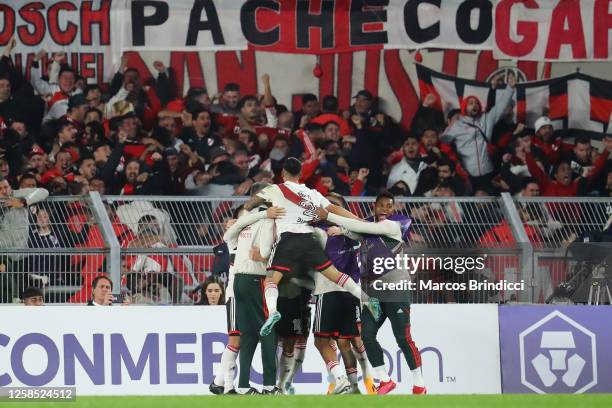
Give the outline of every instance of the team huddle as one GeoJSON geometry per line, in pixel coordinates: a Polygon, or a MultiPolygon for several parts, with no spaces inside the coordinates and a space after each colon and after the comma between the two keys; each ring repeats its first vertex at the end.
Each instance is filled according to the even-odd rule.
{"type": "Polygon", "coordinates": [[[394,257],[402,252],[407,240],[411,219],[394,213],[394,196],[384,192],[376,198],[373,216],[364,221],[350,212],[343,197],[333,193],[326,197],[299,183],[302,165],[298,159],[288,158],[283,165],[283,183],[276,185],[258,183],[253,186],[250,201],[236,211],[235,221],[223,235],[233,257],[227,291],[228,344],[222,355],[221,367],[209,389],[213,394],[294,394],[293,379],[303,361],[311,325],[310,298],[314,294],[316,302],[312,331],[316,346],[327,367],[329,384],[328,394],[360,393],[358,382],[358,363],[367,394],[387,394],[396,387],[385,366],[383,351],[376,338],[379,329],[388,318],[395,337],[413,375],[413,394],[425,394],[426,390],[421,370],[421,356],[410,334],[410,297],[405,293],[380,299],[380,294],[372,289],[372,280],[409,279],[401,269],[392,269],[372,275],[372,261],[378,257],[394,257]],[[261,392],[250,386],[250,368],[258,342],[260,343],[263,372],[263,387],[261,392]],[[238,357],[240,369],[237,389],[234,384],[238,357]],[[280,343],[282,347],[281,357],[277,362],[277,348],[280,343]],[[344,369],[338,360],[338,349],[344,364],[344,369]]]}

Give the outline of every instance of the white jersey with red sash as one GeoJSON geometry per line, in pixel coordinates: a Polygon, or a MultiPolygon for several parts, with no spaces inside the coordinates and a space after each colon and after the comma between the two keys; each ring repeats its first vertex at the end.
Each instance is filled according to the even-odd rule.
{"type": "Polygon", "coordinates": [[[284,208],[286,212],[284,216],[276,219],[277,234],[280,236],[283,232],[302,233],[313,233],[314,229],[309,223],[316,218],[316,207],[328,207],[331,203],[322,195],[317,191],[309,188],[302,184],[288,181],[282,184],[273,185],[266,188],[259,193],[258,196],[278,207],[284,208]]]}

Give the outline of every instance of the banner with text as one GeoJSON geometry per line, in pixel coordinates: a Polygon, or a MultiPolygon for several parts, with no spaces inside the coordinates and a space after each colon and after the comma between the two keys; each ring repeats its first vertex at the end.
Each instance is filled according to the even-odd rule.
{"type": "Polygon", "coordinates": [[[612,58],[612,53],[609,32],[612,27],[612,2],[608,0],[563,0],[559,1],[543,0],[501,0],[495,8],[495,25],[494,54],[496,58],[509,59],[564,61],[587,60],[608,60],[612,58]]]}
{"type": "Polygon", "coordinates": [[[322,54],[377,49],[446,48],[460,50],[495,50],[496,57],[529,60],[607,60],[612,59],[608,34],[612,25],[611,0],[530,1],[506,0],[495,2],[488,0],[259,0],[224,1],[220,0],[86,0],[45,0],[37,2],[14,0],[7,4],[0,4],[0,17],[4,22],[0,30],[0,46],[4,46],[14,34],[20,45],[19,53],[31,53],[34,49],[45,48],[50,52],[70,49],[82,53],[104,53],[113,60],[124,50],[177,51],[243,50],[248,49],[277,52],[322,54]]]}
{"type": "MultiPolygon", "coordinates": [[[[92,307],[64,306],[39,308],[6,306],[2,310],[4,322],[19,322],[0,326],[0,387],[38,386],[76,386],[77,395],[192,395],[209,394],[208,385],[212,382],[227,341],[225,308],[212,306],[142,307],[92,307]]],[[[497,305],[414,305],[411,314],[413,339],[421,351],[425,381],[431,394],[489,394],[501,392],[500,362],[497,305]]],[[[325,394],[327,387],[326,369],[310,335],[304,364],[296,376],[294,384],[298,394],[325,394]]],[[[397,393],[411,393],[411,374],[387,321],[377,336],[384,350],[386,364],[394,381],[398,382],[397,393]]],[[[257,351],[251,373],[251,383],[259,387],[262,380],[260,355],[257,351]]]]}

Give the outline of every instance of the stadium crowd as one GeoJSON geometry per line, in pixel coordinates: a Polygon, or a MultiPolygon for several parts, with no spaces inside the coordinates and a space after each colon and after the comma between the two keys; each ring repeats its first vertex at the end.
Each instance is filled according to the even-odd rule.
{"type": "MultiPolygon", "coordinates": [[[[224,197],[246,196],[255,182],[279,182],[284,158],[297,157],[303,161],[302,182],[326,195],[332,192],[347,196],[373,196],[386,189],[398,197],[492,196],[504,192],[526,196],[612,196],[612,135],[603,135],[603,149],[594,148],[589,138],[578,134],[571,143],[555,136],[553,124],[543,111],[533,130],[513,121],[512,89],[496,77],[491,87],[508,90],[506,99],[485,113],[476,97],[465,97],[459,110],[452,110],[446,117],[435,108],[436,95],[424,95],[409,129],[403,129],[393,118],[386,114],[370,89],[357,92],[351,106],[339,106],[336,96],[303,94],[301,108],[294,112],[273,97],[273,78],[262,75],[262,95],[243,95],[237,83],[225,83],[219,95],[210,95],[205,88],[193,87],[184,94],[177,90],[173,72],[160,61],[153,64],[157,76],[146,84],[124,56],[110,84],[87,84],[74,68],[66,65],[66,54],[58,53],[48,56],[43,49],[36,56],[32,77],[26,80],[10,58],[16,44],[14,39],[5,48],[0,61],[0,192],[3,229],[9,229],[6,213],[20,204],[12,204],[10,192],[30,188],[44,188],[52,195],[83,196],[94,190],[104,195],[182,195],[224,197]],[[43,60],[50,64],[43,70],[43,60]]],[[[81,228],[68,238],[49,228],[49,220],[59,215],[41,211],[30,221],[31,229],[26,240],[29,248],[50,248],[100,242],[97,235],[81,228]]],[[[200,242],[179,242],[190,234],[180,234],[172,243],[159,238],[161,231],[132,229],[120,223],[116,208],[107,208],[122,246],[164,247],[200,242]]],[[[89,288],[94,275],[103,271],[103,260],[97,259],[86,284],[82,287],[89,288]]],[[[410,214],[417,220],[431,216],[431,208],[421,207],[410,214]]],[[[19,262],[4,258],[0,262],[0,272],[19,262]]],[[[486,243],[491,235],[481,230],[476,238],[486,243]]],[[[87,220],[92,214],[72,209],[87,220]]],[[[139,261],[135,258],[127,268],[132,270],[139,261]]],[[[412,237],[419,240],[418,227],[412,237]]],[[[87,301],[78,295],[73,301],[87,301]]],[[[508,85],[514,85],[510,75],[508,85]]]]}

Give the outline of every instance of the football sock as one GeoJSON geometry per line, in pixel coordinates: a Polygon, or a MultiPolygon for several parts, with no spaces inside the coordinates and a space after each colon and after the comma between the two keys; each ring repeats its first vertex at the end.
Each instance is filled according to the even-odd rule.
{"type": "Polygon", "coordinates": [[[295,353],[294,362],[291,368],[288,378],[288,383],[292,383],[295,375],[303,363],[306,350],[306,343],[300,339],[295,346],[295,353]]]}
{"type": "Polygon", "coordinates": [[[331,372],[337,383],[339,379],[345,377],[345,374],[341,368],[338,362],[339,361],[331,361],[327,363],[327,367],[331,372]]]}
{"type": "Polygon", "coordinates": [[[236,367],[236,361],[238,354],[239,349],[228,344],[222,356],[221,363],[222,368],[224,375],[224,393],[228,393],[230,391],[234,389],[234,382],[236,367]]]}
{"type": "Polygon", "coordinates": [[[383,366],[373,367],[373,368],[376,379],[377,378],[382,382],[387,382],[391,380],[391,379],[388,374],[385,365],[381,365],[383,366]]]}
{"type": "Polygon", "coordinates": [[[359,364],[364,378],[372,377],[372,369],[366,354],[364,345],[360,345],[362,346],[358,349],[353,349],[353,352],[359,364]]]}
{"type": "Polygon", "coordinates": [[[416,369],[412,370],[411,371],[413,375],[413,385],[416,386],[423,387],[425,386],[424,379],[423,379],[421,367],[417,367],[416,369]]]}
{"type": "Polygon", "coordinates": [[[277,301],[279,294],[277,284],[273,282],[268,282],[265,286],[265,291],[264,293],[266,305],[269,315],[277,311],[277,301]]]}
{"type": "Polygon", "coordinates": [[[357,385],[358,383],[358,375],[357,368],[347,368],[346,371],[347,376],[352,386],[353,385],[357,385]]]}
{"type": "Polygon", "coordinates": [[[279,363],[279,368],[278,388],[284,389],[289,379],[292,369],[294,365],[294,354],[292,353],[288,354],[284,352],[281,355],[279,363]]]}

